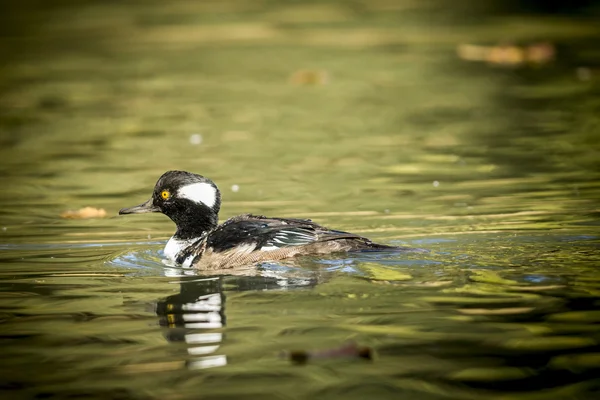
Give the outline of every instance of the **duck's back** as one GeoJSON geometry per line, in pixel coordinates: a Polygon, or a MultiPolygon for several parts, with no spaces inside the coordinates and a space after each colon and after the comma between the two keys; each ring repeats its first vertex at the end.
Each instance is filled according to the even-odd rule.
{"type": "Polygon", "coordinates": [[[194,266],[200,269],[217,269],[230,268],[262,261],[274,261],[299,255],[324,254],[339,252],[370,250],[390,250],[394,251],[413,250],[409,248],[395,247],[374,243],[368,239],[358,235],[342,231],[332,230],[308,220],[296,219],[274,218],[246,214],[231,218],[210,232],[203,241],[199,242],[193,251],[196,255],[193,260],[194,266]]]}

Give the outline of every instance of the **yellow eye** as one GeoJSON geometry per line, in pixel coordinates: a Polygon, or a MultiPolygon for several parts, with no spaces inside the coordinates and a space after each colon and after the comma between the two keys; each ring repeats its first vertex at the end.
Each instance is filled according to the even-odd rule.
{"type": "Polygon", "coordinates": [[[165,200],[169,199],[170,195],[170,192],[167,190],[163,190],[160,195],[161,195],[162,199],[165,200]]]}

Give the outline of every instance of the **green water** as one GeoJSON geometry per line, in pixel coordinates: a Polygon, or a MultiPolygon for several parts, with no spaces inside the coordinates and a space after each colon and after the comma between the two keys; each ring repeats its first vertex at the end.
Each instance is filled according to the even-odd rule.
{"type": "Polygon", "coordinates": [[[2,339],[1,398],[232,399],[236,398],[453,399],[593,399],[600,395],[600,179],[600,60],[597,10],[563,16],[523,13],[490,4],[401,1],[289,2],[239,0],[206,2],[83,2],[75,8],[63,2],[24,2],[3,12],[0,45],[0,183],[0,335],[2,339]],[[382,243],[428,248],[429,254],[355,254],[263,264],[244,274],[212,276],[163,264],[162,249],[175,227],[162,215],[117,216],[118,209],[146,201],[157,178],[168,169],[188,170],[211,177],[223,192],[222,219],[245,212],[284,217],[305,217],[335,228],[362,234],[382,243]],[[491,45],[507,40],[522,44],[545,39],[556,45],[556,60],[546,65],[509,68],[459,60],[455,48],[462,43],[491,45]],[[280,354],[289,350],[310,351],[337,348],[350,339],[373,350],[374,359],[331,358],[295,365],[280,354]],[[61,212],[87,206],[106,209],[107,219],[63,220],[61,212]],[[301,70],[316,71],[317,84],[303,83],[301,70]]]}

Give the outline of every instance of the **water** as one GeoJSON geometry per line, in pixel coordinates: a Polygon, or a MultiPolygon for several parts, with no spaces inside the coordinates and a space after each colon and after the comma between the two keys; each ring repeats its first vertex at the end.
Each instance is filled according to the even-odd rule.
{"type": "Polygon", "coordinates": [[[0,333],[3,345],[0,379],[3,398],[225,399],[230,398],[593,399],[600,393],[599,149],[597,26],[589,9],[562,16],[515,12],[510,5],[475,6],[466,1],[449,10],[443,2],[370,2],[264,3],[251,1],[110,3],[88,1],[78,6],[17,4],[1,17],[0,122],[2,195],[0,199],[0,333]],[[117,216],[118,209],[146,201],[158,176],[168,169],[190,170],[211,177],[223,191],[222,219],[244,212],[286,217],[309,217],[329,227],[360,233],[382,243],[428,248],[428,254],[369,253],[295,259],[216,276],[163,263],[162,247],[175,228],[161,215],[117,216]],[[546,39],[556,46],[557,60],[540,66],[501,67],[457,59],[456,46],[462,43],[491,45],[509,39],[522,44],[546,39]],[[284,353],[293,349],[306,352],[339,348],[349,340],[373,350],[373,360],[336,357],[294,365],[284,353]],[[62,212],[87,206],[105,208],[109,217],[77,221],[59,217],[62,212]]]}

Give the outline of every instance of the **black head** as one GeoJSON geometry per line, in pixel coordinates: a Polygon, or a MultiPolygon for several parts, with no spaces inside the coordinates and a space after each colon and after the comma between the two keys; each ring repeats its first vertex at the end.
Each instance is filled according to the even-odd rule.
{"type": "Polygon", "coordinates": [[[146,202],[135,207],[121,209],[118,214],[130,214],[154,212],[163,213],[176,223],[177,229],[175,236],[186,239],[200,236],[204,232],[218,226],[218,213],[220,209],[221,199],[220,193],[216,185],[210,180],[200,175],[182,171],[168,171],[161,176],[155,185],[152,197],[146,202]]]}

